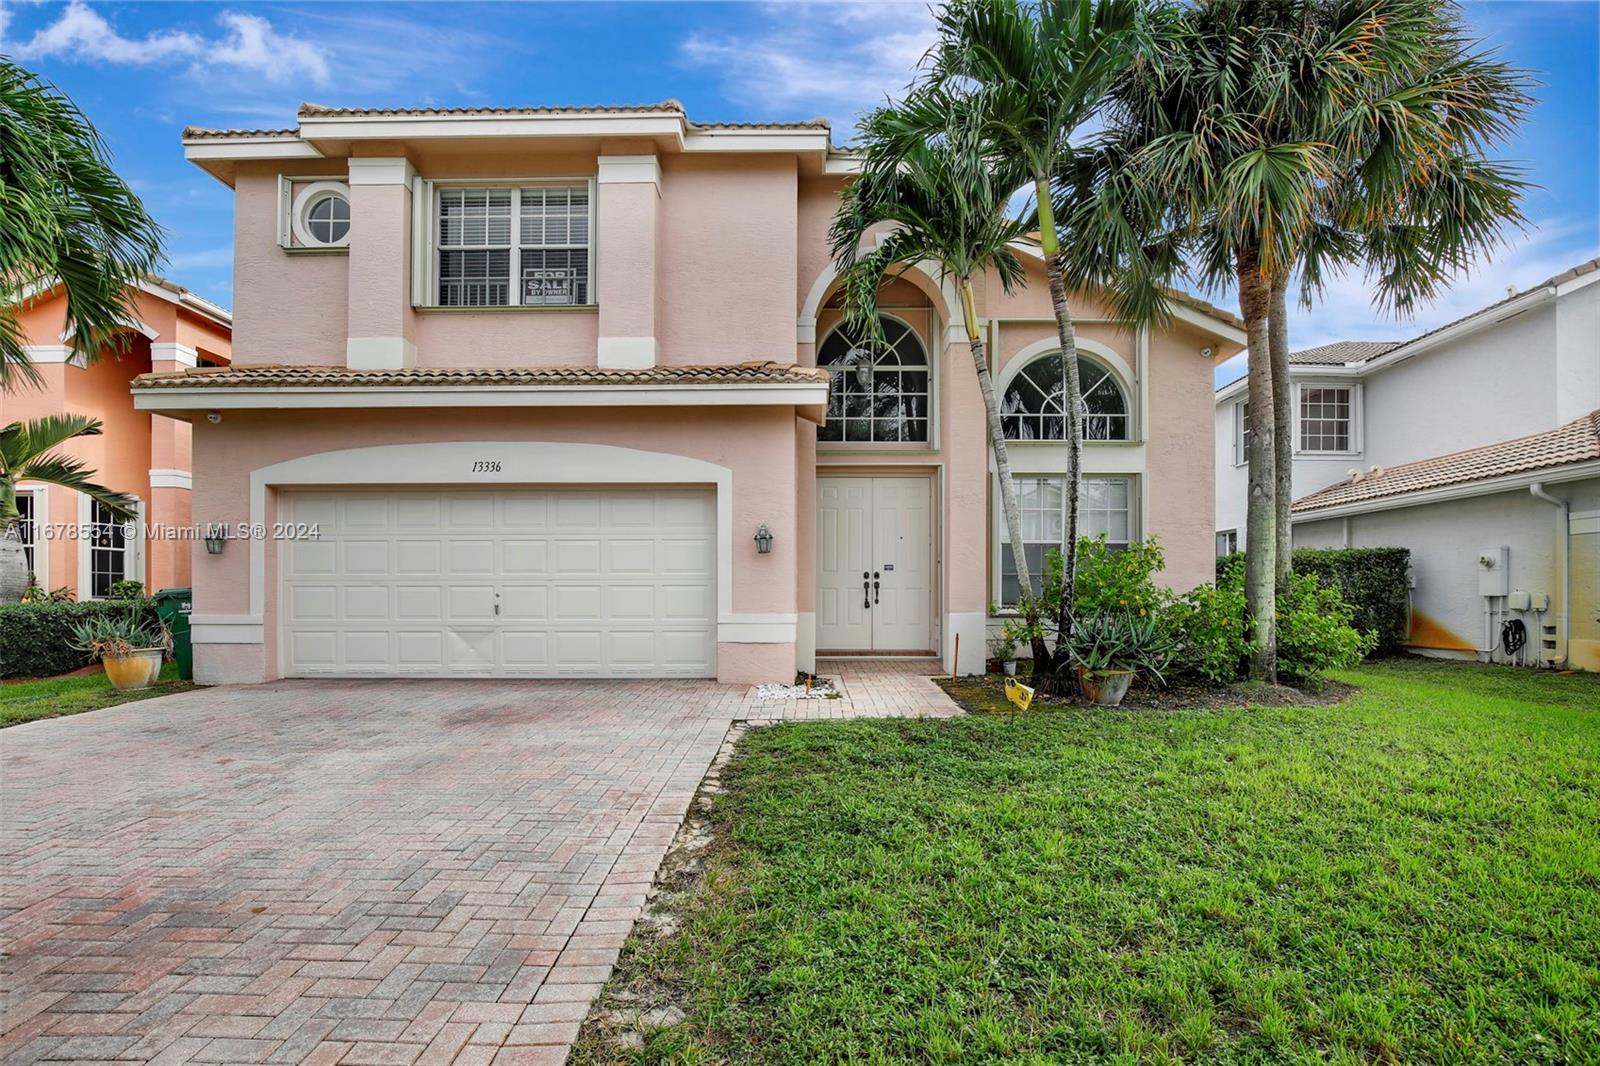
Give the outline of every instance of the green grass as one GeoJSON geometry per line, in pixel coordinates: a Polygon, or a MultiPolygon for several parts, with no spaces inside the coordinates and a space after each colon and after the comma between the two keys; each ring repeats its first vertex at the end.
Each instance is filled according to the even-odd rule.
{"type": "Polygon", "coordinates": [[[1058,710],[1020,717],[792,724],[751,731],[713,816],[719,832],[703,885],[673,936],[631,941],[612,986],[667,985],[688,1010],[684,1023],[652,1033],[641,1052],[608,1047],[587,1029],[574,1062],[815,1062],[1600,1063],[1600,678],[1396,660],[1339,676],[1363,691],[1339,706],[1185,712],[1058,710]]]}
{"type": "Polygon", "coordinates": [[[169,663],[164,666],[158,683],[144,690],[123,693],[116,691],[101,672],[0,684],[0,728],[37,720],[75,714],[187,690],[193,687],[191,683],[178,680],[176,664],[169,663]]]}

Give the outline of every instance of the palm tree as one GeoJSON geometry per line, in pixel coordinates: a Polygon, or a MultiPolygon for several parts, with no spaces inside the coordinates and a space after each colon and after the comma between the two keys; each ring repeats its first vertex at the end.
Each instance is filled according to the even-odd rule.
{"type": "MultiPolygon", "coordinates": [[[[961,300],[961,313],[983,400],[1024,612],[1036,621],[1037,603],[1023,545],[1019,502],[975,303],[974,280],[991,271],[1007,292],[1023,282],[1026,273],[1010,245],[1025,235],[1026,225],[1007,211],[1008,201],[1025,173],[983,137],[978,113],[969,101],[926,87],[912,92],[903,104],[875,110],[861,122],[860,174],[845,191],[830,231],[830,248],[844,280],[846,320],[872,340],[881,340],[877,300],[880,287],[893,272],[929,263],[954,284],[961,300]],[[879,230],[883,239],[864,252],[863,239],[879,230]],[[927,121],[932,114],[943,119],[936,128],[927,121]]],[[[1041,637],[1033,642],[1038,662],[1048,662],[1048,652],[1041,637]]]]}
{"type": "Polygon", "coordinates": [[[1128,69],[1142,47],[1141,6],[1129,0],[956,0],[940,10],[932,76],[936,84],[968,94],[977,108],[985,137],[1000,151],[1018,160],[1032,186],[1040,238],[1060,347],[1068,451],[1061,550],[1063,567],[1055,647],[1064,655],[1073,622],[1083,433],[1081,388],[1060,233],[1051,198],[1052,181],[1076,165],[1078,151],[1072,137],[1095,116],[1112,84],[1128,69]]]}
{"type": "Polygon", "coordinates": [[[74,438],[101,434],[101,421],[78,414],[51,415],[27,422],[14,422],[0,429],[0,603],[18,601],[32,582],[21,535],[17,493],[18,484],[25,481],[56,485],[82,493],[105,505],[119,518],[133,516],[137,501],[131,496],[108,489],[90,480],[93,475],[79,460],[51,451],[74,438]]]}
{"type": "Polygon", "coordinates": [[[161,255],[161,231],[125,182],[110,167],[104,142],[75,105],[55,88],[7,60],[0,58],[0,201],[0,391],[41,380],[24,347],[17,314],[28,297],[60,286],[65,294],[66,323],[74,350],[92,357],[100,344],[123,343],[122,326],[131,316],[131,294],[140,280],[154,269],[161,255]]]}

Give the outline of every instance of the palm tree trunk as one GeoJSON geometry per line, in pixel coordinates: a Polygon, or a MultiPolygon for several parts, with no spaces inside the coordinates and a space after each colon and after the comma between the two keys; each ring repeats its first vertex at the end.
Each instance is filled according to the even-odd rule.
{"type": "Polygon", "coordinates": [[[1276,683],[1276,586],[1275,427],[1268,318],[1271,299],[1269,287],[1253,256],[1241,254],[1237,262],[1240,308],[1248,338],[1248,392],[1250,440],[1248,454],[1247,548],[1245,590],[1247,612],[1251,622],[1250,677],[1254,679],[1276,683]]]}
{"type": "Polygon", "coordinates": [[[0,603],[14,603],[20,600],[33,581],[18,525],[15,521],[7,521],[0,533],[0,603]]]}
{"type": "Polygon", "coordinates": [[[1286,294],[1289,281],[1286,273],[1272,281],[1268,331],[1273,395],[1275,517],[1276,539],[1275,584],[1279,596],[1288,591],[1293,570],[1291,509],[1293,497],[1292,482],[1293,452],[1292,421],[1293,393],[1289,378],[1289,347],[1286,294]]]}
{"type": "Polygon", "coordinates": [[[1082,403],[1076,344],[1064,279],[1064,268],[1054,221],[1048,178],[1036,176],[1035,194],[1038,204],[1041,243],[1060,347],[1068,454],[1063,499],[1061,556],[1062,560],[1062,583],[1057,613],[1056,653],[1061,662],[1053,662],[1052,675],[1062,675],[1075,616],[1075,581],[1079,539],[1082,448],[1082,403]]]}
{"type": "MultiPolygon", "coordinates": [[[[1017,489],[1012,475],[1000,411],[986,354],[986,348],[978,325],[970,279],[961,279],[959,285],[965,326],[981,394],[985,405],[986,419],[1000,487],[1001,502],[1018,580],[1020,607],[1030,623],[1036,619],[1037,604],[1024,547],[1017,489]]],[[[1042,638],[1031,642],[1036,667],[1049,662],[1049,652],[1042,638]]]]}

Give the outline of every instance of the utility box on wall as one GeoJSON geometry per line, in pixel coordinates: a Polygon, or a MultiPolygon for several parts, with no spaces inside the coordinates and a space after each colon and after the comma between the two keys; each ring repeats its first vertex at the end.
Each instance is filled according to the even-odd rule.
{"type": "Polygon", "coordinates": [[[1509,547],[1503,545],[1481,549],[1478,555],[1479,577],[1478,575],[1479,595],[1486,597],[1505,597],[1511,592],[1509,565],[1509,547]]]}

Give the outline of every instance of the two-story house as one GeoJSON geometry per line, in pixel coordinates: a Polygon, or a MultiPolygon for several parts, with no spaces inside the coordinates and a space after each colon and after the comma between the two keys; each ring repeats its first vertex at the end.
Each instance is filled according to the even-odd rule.
{"type": "MultiPolygon", "coordinates": [[[[1600,668],[1600,365],[1600,260],[1590,260],[1442,327],[1405,342],[1341,342],[1293,354],[1294,536],[1296,546],[1404,546],[1413,552],[1412,648],[1438,654],[1600,668]],[[1502,632],[1506,622],[1521,622],[1526,639],[1520,651],[1508,651],[1502,632]]],[[[1216,391],[1217,546],[1219,553],[1244,548],[1246,499],[1245,384],[1242,380],[1216,391]]]]}
{"type": "Polygon", "coordinates": [[[38,285],[20,295],[16,313],[23,344],[42,380],[37,386],[26,383],[0,395],[0,425],[67,413],[91,416],[103,424],[100,435],[75,438],[52,451],[82,462],[100,484],[138,499],[138,513],[132,520],[118,519],[99,502],[61,487],[23,481],[17,491],[24,548],[36,585],[48,590],[67,589],[79,599],[105,598],[118,581],[137,580],[149,590],[190,584],[191,434],[187,422],[135,409],[128,385],[138,375],[228,364],[231,346],[230,312],[167,279],[151,276],[131,296],[132,313],[121,336],[109,340],[93,362],[75,355],[65,325],[65,293],[59,284],[38,285]]]}
{"type": "MultiPolygon", "coordinates": [[[[231,368],[152,374],[134,383],[138,406],[193,422],[196,444],[195,521],[230,524],[233,536],[194,558],[196,670],[201,681],[255,681],[282,676],[687,676],[738,682],[790,679],[825,654],[930,656],[964,672],[983,668],[988,605],[1014,596],[976,375],[951,287],[934,268],[908,271],[883,292],[885,345],[870,349],[843,324],[826,232],[856,161],[832,144],[826,123],[701,124],[672,102],[644,107],[366,110],[302,107],[295,130],[186,132],[186,156],[235,191],[237,341],[231,368]]],[[[1207,581],[1212,567],[1211,423],[1200,405],[1215,364],[1245,341],[1233,315],[1175,294],[1171,326],[1149,331],[1118,322],[1090,293],[1075,305],[1091,437],[1085,460],[1085,527],[1121,543],[1153,532],[1164,540],[1173,585],[1207,581]]],[[[1007,414],[1030,554],[1058,539],[1064,450],[1055,332],[1038,249],[1022,244],[1030,284],[1008,295],[984,278],[978,307],[1007,414]]]]}

